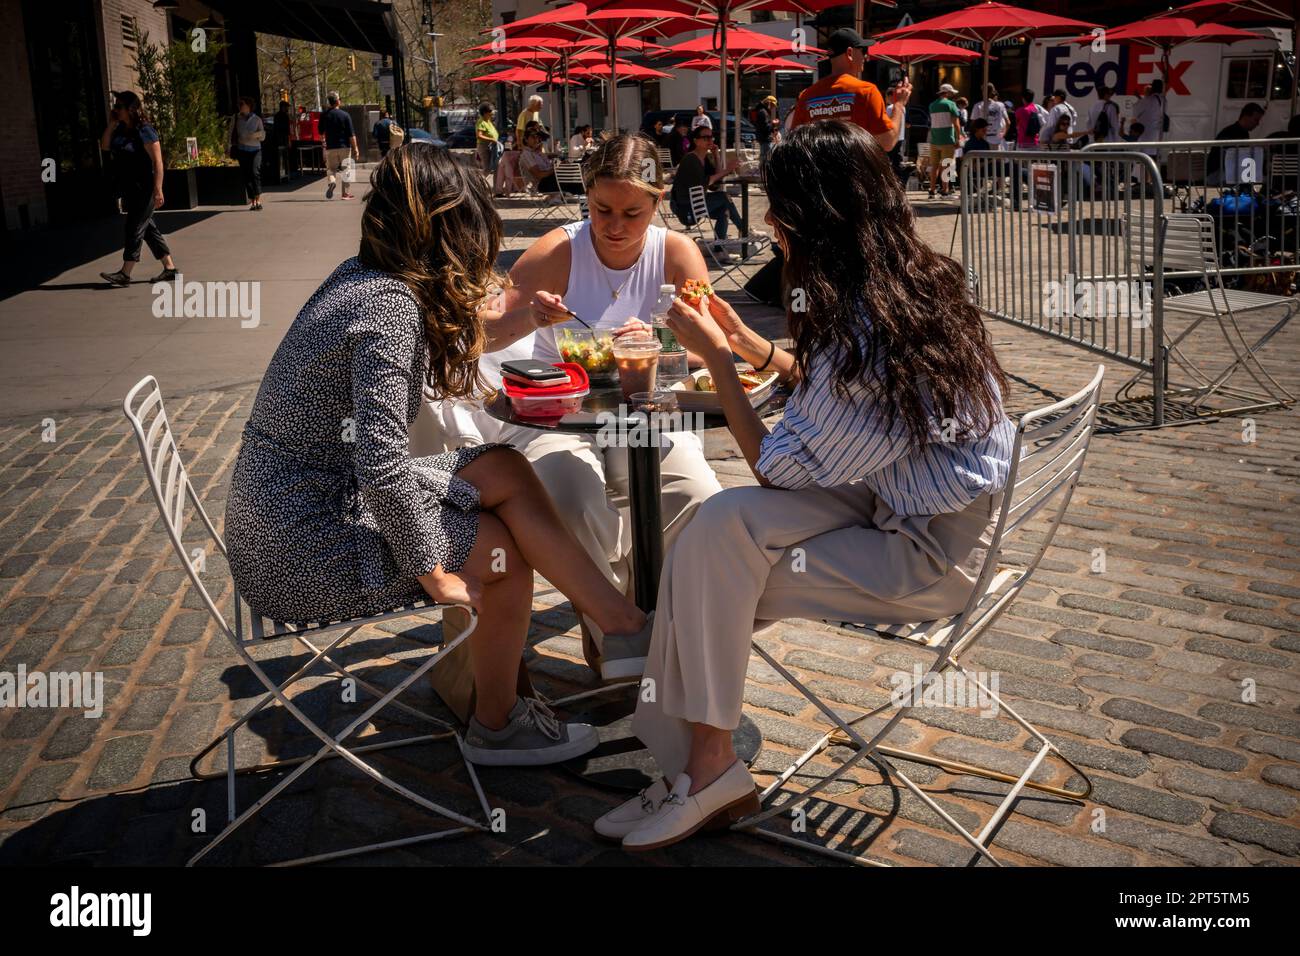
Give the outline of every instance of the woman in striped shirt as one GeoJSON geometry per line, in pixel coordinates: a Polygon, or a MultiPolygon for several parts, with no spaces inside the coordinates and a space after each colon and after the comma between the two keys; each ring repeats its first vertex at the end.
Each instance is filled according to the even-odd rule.
{"type": "Polygon", "coordinates": [[[700,311],[677,301],[668,320],[682,344],[706,360],[732,433],[760,486],[725,490],[706,501],[669,550],[664,567],[634,729],[656,758],[664,779],[597,821],[597,831],[636,851],[665,846],[715,822],[725,823],[758,808],[754,782],[732,749],[731,733],[739,722],[754,622],[799,618],[891,623],[919,622],[957,613],[971,595],[995,516],[995,498],[1008,474],[1015,429],[1000,404],[1006,381],[959,264],[932,251],[916,234],[911,207],[880,146],[856,125],[828,120],[801,127],[772,151],[765,169],[772,233],[784,251],[791,353],[761,338],[716,297],[700,311]],[[733,355],[777,372],[795,390],[782,419],[770,432],[749,404],[733,363],[733,355]]]}

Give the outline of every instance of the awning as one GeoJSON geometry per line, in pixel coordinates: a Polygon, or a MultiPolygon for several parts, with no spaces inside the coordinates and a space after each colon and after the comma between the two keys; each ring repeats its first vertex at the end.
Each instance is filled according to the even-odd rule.
{"type": "Polygon", "coordinates": [[[236,21],[240,26],[264,33],[350,49],[397,56],[405,54],[390,0],[209,0],[209,6],[236,21]]]}

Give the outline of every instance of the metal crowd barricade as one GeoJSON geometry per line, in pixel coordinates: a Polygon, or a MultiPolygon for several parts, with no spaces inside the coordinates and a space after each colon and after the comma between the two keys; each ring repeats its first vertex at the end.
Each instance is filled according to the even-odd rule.
{"type": "Polygon", "coordinates": [[[1166,423],[1167,354],[1164,344],[1164,272],[1162,259],[1165,198],[1159,170],[1151,156],[1132,150],[1098,153],[1063,150],[968,152],[960,166],[962,259],[977,304],[986,315],[1040,332],[1131,367],[1150,377],[1151,394],[1108,404],[1109,418],[1158,426],[1166,423]]]}
{"type": "Polygon", "coordinates": [[[1084,152],[1109,155],[1139,149],[1154,159],[1160,171],[1172,212],[1208,215],[1216,224],[1222,276],[1241,276],[1242,287],[1284,293],[1300,272],[1300,138],[1266,138],[1213,141],[1184,141],[1090,144],[1084,152]]]}

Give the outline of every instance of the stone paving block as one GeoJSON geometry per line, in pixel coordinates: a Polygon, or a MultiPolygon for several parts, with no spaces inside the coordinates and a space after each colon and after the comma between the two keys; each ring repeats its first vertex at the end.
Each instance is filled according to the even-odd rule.
{"type": "Polygon", "coordinates": [[[1092,776],[1093,788],[1089,798],[1091,802],[1122,810],[1139,816],[1171,823],[1190,825],[1202,819],[1206,809],[1204,805],[1196,801],[1164,792],[1098,775],[1092,776]]]}
{"type": "Polygon", "coordinates": [[[1216,814],[1211,821],[1209,829],[1212,834],[1235,842],[1259,845],[1275,852],[1293,857],[1300,856],[1300,829],[1272,822],[1245,814],[1225,811],[1216,814]]]}
{"type": "Polygon", "coordinates": [[[1175,858],[1182,862],[1201,867],[1218,867],[1240,865],[1243,861],[1240,854],[1219,843],[1154,826],[1144,821],[1133,819],[1113,813],[1106,816],[1104,828],[1097,834],[1101,837],[1141,851],[1155,851],[1175,858]]]}
{"type": "Polygon", "coordinates": [[[1273,816],[1287,818],[1294,814],[1298,805],[1296,798],[1275,788],[1247,780],[1222,778],[1183,767],[1174,767],[1163,772],[1160,777],[1162,785],[1174,790],[1196,796],[1208,797],[1223,805],[1243,807],[1268,813],[1273,816]]]}
{"type": "Polygon", "coordinates": [[[1239,754],[1226,749],[1195,744],[1170,735],[1140,728],[1134,728],[1125,732],[1120,739],[1121,743],[1131,748],[1177,760],[1188,761],[1207,768],[1229,771],[1240,771],[1246,766],[1246,759],[1239,754]]]}
{"type": "Polygon", "coordinates": [[[1300,720],[1293,719],[1270,713],[1257,707],[1217,703],[1210,703],[1200,708],[1199,715],[1207,719],[1235,725],[1248,727],[1265,732],[1300,738],[1300,720]]]}
{"type": "Polygon", "coordinates": [[[1141,702],[1119,698],[1112,698],[1101,705],[1101,711],[1108,716],[1131,723],[1164,729],[1187,736],[1202,738],[1216,737],[1221,731],[1221,727],[1204,721],[1193,720],[1177,713],[1157,708],[1141,702]]]}

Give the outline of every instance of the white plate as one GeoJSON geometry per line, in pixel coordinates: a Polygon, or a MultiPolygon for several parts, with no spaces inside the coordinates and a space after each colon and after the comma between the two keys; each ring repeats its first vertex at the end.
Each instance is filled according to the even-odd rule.
{"type": "MultiPolygon", "coordinates": [[[[674,384],[671,388],[677,398],[679,408],[684,411],[721,414],[722,408],[716,391],[696,391],[691,383],[700,376],[708,374],[707,369],[698,369],[692,372],[689,380],[674,384]]],[[[778,378],[777,370],[770,370],[764,373],[767,381],[747,392],[751,406],[756,408],[767,399],[778,378]]],[[[748,366],[737,366],[741,370],[753,370],[748,366]]]]}

